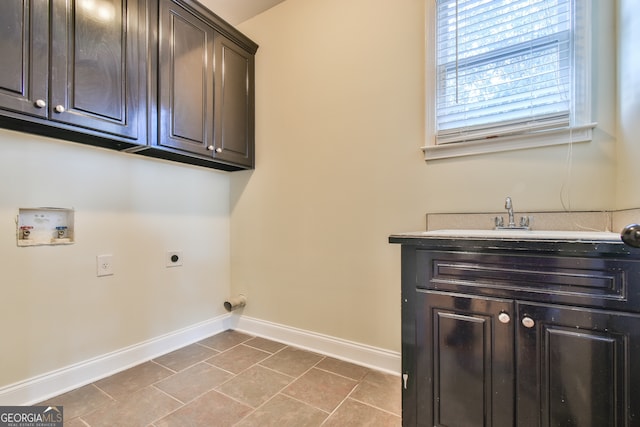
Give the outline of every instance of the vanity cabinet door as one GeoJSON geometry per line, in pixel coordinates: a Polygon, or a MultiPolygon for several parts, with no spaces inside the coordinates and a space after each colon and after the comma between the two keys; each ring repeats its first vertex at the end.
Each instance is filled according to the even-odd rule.
{"type": "Polygon", "coordinates": [[[213,27],[178,3],[171,0],[161,0],[159,14],[159,69],[158,73],[159,107],[159,126],[158,145],[212,158],[214,147],[214,92],[215,88],[214,71],[214,41],[215,33],[213,27]]]}
{"type": "Polygon", "coordinates": [[[0,108],[20,113],[43,117],[47,117],[48,80],[48,0],[1,0],[0,6],[0,108]]]}
{"type": "MultiPolygon", "coordinates": [[[[146,135],[146,116],[144,84],[140,77],[145,75],[140,55],[145,35],[145,26],[140,21],[138,0],[96,0],[91,2],[75,0],[56,0],[52,2],[50,99],[49,106],[50,120],[124,137],[133,140],[143,139],[146,135]]],[[[144,17],[144,9],[140,13],[144,17]]]]}
{"type": "Polygon", "coordinates": [[[519,427],[575,426],[586,427],[619,426],[637,426],[640,422],[640,315],[571,307],[519,302],[517,307],[520,324],[516,326],[517,354],[517,410],[519,427]]]}
{"type": "MultiPolygon", "coordinates": [[[[432,291],[418,290],[416,294],[416,362],[415,373],[410,374],[416,380],[415,396],[403,396],[416,402],[416,424],[420,426],[477,427],[514,427],[514,301],[432,291]]],[[[413,419],[412,415],[403,412],[403,420],[413,419]]],[[[404,420],[404,426],[410,425],[404,420]]]]}

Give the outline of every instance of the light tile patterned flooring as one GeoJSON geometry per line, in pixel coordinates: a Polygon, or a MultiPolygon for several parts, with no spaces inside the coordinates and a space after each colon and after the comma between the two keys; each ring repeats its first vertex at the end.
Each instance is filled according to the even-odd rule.
{"type": "Polygon", "coordinates": [[[39,405],[63,405],[66,427],[133,426],[175,427],[196,426],[219,427],[227,426],[284,427],[324,426],[328,427],[401,426],[401,397],[400,378],[353,364],[272,341],[229,330],[80,388],[48,400],[39,405]]]}

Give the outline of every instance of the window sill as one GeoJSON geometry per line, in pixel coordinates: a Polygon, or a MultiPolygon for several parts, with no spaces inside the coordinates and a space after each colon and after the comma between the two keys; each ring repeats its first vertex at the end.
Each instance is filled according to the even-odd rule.
{"type": "Polygon", "coordinates": [[[591,141],[592,137],[592,131],[598,123],[591,123],[591,124],[565,129],[541,132],[535,134],[525,135],[521,135],[476,141],[453,143],[438,145],[431,145],[422,147],[426,161],[484,154],[550,146],[591,141]]]}

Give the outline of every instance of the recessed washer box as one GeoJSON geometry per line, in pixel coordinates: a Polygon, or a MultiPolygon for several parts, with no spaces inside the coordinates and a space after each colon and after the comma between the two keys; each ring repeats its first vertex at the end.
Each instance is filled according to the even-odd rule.
{"type": "Polygon", "coordinates": [[[73,209],[47,207],[41,208],[19,208],[16,224],[16,237],[18,246],[59,245],[68,245],[74,243],[74,213],[73,209]]]}

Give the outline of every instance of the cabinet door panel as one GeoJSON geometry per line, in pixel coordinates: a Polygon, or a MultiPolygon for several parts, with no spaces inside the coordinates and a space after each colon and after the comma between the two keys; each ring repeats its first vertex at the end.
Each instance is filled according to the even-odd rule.
{"type": "Polygon", "coordinates": [[[140,137],[139,106],[141,96],[139,82],[139,37],[137,0],[95,0],[91,2],[72,0],[52,2],[52,48],[50,119],[61,122],[135,139],[140,137]]]}
{"type": "Polygon", "coordinates": [[[85,3],[74,3],[73,48],[73,66],[72,104],[74,109],[107,118],[119,122],[123,121],[126,109],[123,103],[125,98],[124,83],[125,46],[121,43],[123,19],[123,1],[113,0],[108,2],[102,1],[97,3],[99,10],[78,6],[85,3]]]}
{"type": "Polygon", "coordinates": [[[248,53],[230,40],[219,35],[216,39],[216,54],[217,62],[216,79],[217,83],[216,98],[217,125],[215,146],[218,149],[214,155],[219,159],[253,167],[254,128],[254,90],[253,86],[254,56],[248,53]]]}
{"type": "Polygon", "coordinates": [[[36,101],[40,100],[46,104],[47,98],[48,60],[48,1],[18,0],[3,0],[0,4],[0,59],[0,108],[43,117],[47,116],[47,108],[36,105],[36,101]]]}
{"type": "Polygon", "coordinates": [[[206,147],[213,146],[214,98],[214,48],[213,44],[214,34],[213,28],[185,9],[169,0],[162,0],[160,8],[159,65],[158,79],[160,112],[158,144],[210,157],[213,152],[206,147]]]}
{"type": "Polygon", "coordinates": [[[630,421],[640,416],[640,373],[636,361],[640,356],[640,316],[578,308],[518,303],[519,318],[529,317],[535,322],[534,328],[526,328],[521,325],[517,328],[518,346],[517,350],[518,366],[518,426],[573,426],[590,427],[635,425],[630,421]]]}
{"type": "Polygon", "coordinates": [[[417,353],[416,362],[417,400],[417,419],[419,425],[457,427],[512,426],[514,422],[514,393],[513,324],[500,322],[496,319],[502,312],[512,317],[514,305],[512,301],[418,290],[417,294],[416,317],[417,353]]]}

